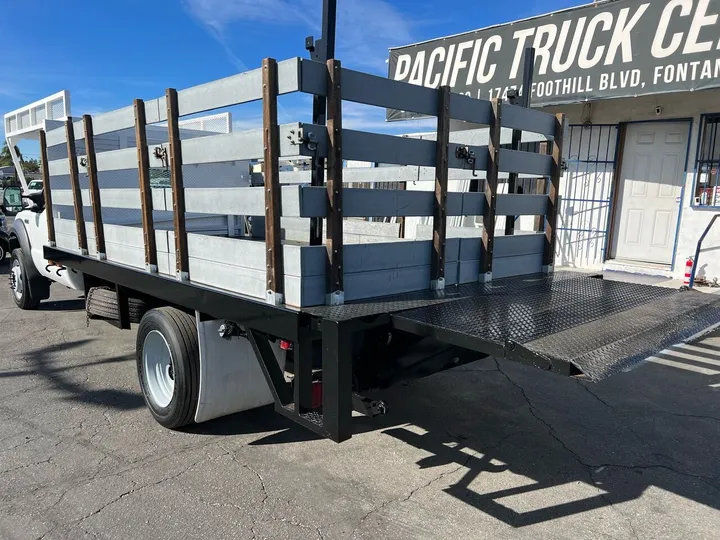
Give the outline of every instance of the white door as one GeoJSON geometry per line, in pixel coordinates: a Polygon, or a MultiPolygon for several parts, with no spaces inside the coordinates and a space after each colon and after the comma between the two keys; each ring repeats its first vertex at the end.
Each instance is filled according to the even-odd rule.
{"type": "Polygon", "coordinates": [[[632,124],[628,126],[619,186],[618,210],[615,227],[614,254],[616,258],[671,265],[686,160],[689,123],[679,122],[675,123],[660,123],[632,124]]]}

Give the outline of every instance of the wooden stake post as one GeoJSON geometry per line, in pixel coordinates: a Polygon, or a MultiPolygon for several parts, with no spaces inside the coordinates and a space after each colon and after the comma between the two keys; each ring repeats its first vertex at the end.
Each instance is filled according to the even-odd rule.
{"type": "Polygon", "coordinates": [[[106,260],[106,251],[101,201],[98,180],[98,174],[95,147],[94,144],[94,131],[91,115],[84,115],[83,119],[86,149],[87,171],[92,208],[92,211],[96,242],[97,255],[100,260],[106,260]]]}
{"type": "Polygon", "coordinates": [[[284,278],[283,251],[281,237],[281,197],[279,175],[279,160],[280,154],[279,131],[277,116],[278,82],[277,62],[273,59],[268,58],[263,61],[263,134],[264,140],[265,194],[265,227],[266,261],[267,298],[270,303],[277,305],[284,303],[284,278]]]}
{"type": "Polygon", "coordinates": [[[431,290],[441,290],[445,288],[446,241],[447,223],[448,160],[450,125],[450,101],[451,91],[449,86],[442,86],[439,91],[438,122],[436,148],[435,189],[433,225],[433,251],[431,265],[431,290]]]}
{"type": "Polygon", "coordinates": [[[46,213],[49,246],[53,247],[56,246],[56,237],[54,223],[52,196],[50,186],[50,180],[46,133],[42,129],[39,134],[40,138],[41,164],[42,168],[43,186],[44,198],[46,213]]]}
{"type": "Polygon", "coordinates": [[[146,268],[150,272],[156,273],[158,271],[156,242],[154,230],[152,192],[151,193],[149,152],[147,143],[145,106],[143,100],[137,98],[134,102],[136,142],[138,158],[139,184],[140,188],[142,223],[144,239],[146,268]]]}
{"type": "Polygon", "coordinates": [[[328,73],[327,86],[327,121],[328,143],[327,180],[328,207],[327,222],[327,239],[326,243],[329,260],[328,271],[328,296],[325,302],[330,305],[339,305],[344,303],[343,256],[343,210],[342,206],[343,186],[342,128],[341,62],[336,59],[327,60],[328,73]]]}
{"type": "Polygon", "coordinates": [[[87,235],[84,217],[82,195],[79,180],[79,175],[73,122],[71,118],[66,119],[66,128],[67,150],[69,164],[71,188],[73,196],[75,219],[78,242],[78,246],[82,255],[88,255],[88,250],[87,235]]]}
{"type": "Polygon", "coordinates": [[[170,174],[173,203],[173,218],[175,241],[176,271],[178,279],[185,281],[189,279],[189,266],[188,243],[185,218],[186,211],[184,181],[182,165],[182,146],[179,127],[179,117],[178,94],[174,88],[166,89],[166,96],[168,127],[170,174]]]}
{"type": "Polygon", "coordinates": [[[493,252],[494,244],[499,164],[499,153],[501,141],[501,104],[498,99],[492,99],[493,118],[490,129],[488,149],[489,155],[485,188],[486,202],[483,215],[483,230],[481,252],[480,282],[492,281],[493,252]]]}
{"type": "Polygon", "coordinates": [[[553,160],[552,173],[550,180],[548,212],[545,231],[546,239],[543,260],[543,270],[546,274],[552,272],[554,264],[557,229],[558,205],[559,186],[562,173],[562,163],[563,143],[565,120],[564,114],[557,114],[556,121],[552,156],[553,160]]]}

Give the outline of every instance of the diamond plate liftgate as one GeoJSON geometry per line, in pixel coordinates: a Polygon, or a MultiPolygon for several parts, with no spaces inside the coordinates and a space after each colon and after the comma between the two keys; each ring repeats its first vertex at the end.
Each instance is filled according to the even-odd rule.
{"type": "Polygon", "coordinates": [[[560,191],[559,223],[556,250],[556,265],[582,268],[599,268],[605,260],[610,222],[612,212],[613,180],[616,168],[619,125],[586,125],[569,125],[564,152],[567,169],[561,180],[560,191]]]}
{"type": "MultiPolygon", "coordinates": [[[[459,286],[452,295],[446,293],[444,298],[426,298],[426,305],[392,313],[393,324],[399,329],[479,352],[520,362],[544,370],[571,376],[582,375],[591,380],[598,381],[634,366],[668,347],[699,337],[717,327],[720,322],[720,299],[716,295],[607,280],[569,271],[562,271],[549,276],[526,276],[496,280],[490,283],[459,286]]],[[[396,303],[383,302],[384,306],[402,307],[413,303],[398,299],[396,303]]]]}

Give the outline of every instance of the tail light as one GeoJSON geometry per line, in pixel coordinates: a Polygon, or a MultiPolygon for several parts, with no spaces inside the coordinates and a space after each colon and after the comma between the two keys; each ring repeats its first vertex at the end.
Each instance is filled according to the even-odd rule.
{"type": "Polygon", "coordinates": [[[323,403],[322,394],[322,381],[314,381],[312,385],[312,405],[313,409],[317,409],[321,407],[323,403]]]}

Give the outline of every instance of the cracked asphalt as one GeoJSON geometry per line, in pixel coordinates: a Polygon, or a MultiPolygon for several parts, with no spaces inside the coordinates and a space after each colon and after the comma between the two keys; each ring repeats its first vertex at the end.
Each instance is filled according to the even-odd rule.
{"type": "Polygon", "coordinates": [[[713,336],[691,346],[669,350],[637,369],[592,386],[491,358],[381,393],[391,413],[379,421],[356,417],[356,436],[341,445],[317,438],[266,409],[239,414],[180,432],[170,432],[155,424],[143,404],[136,381],[134,335],[95,321],[87,328],[81,300],[73,293],[58,288],[38,312],[15,310],[7,287],[0,290],[0,538],[4,540],[45,539],[343,539],[716,539],[720,526],[720,339],[713,336]]]}

